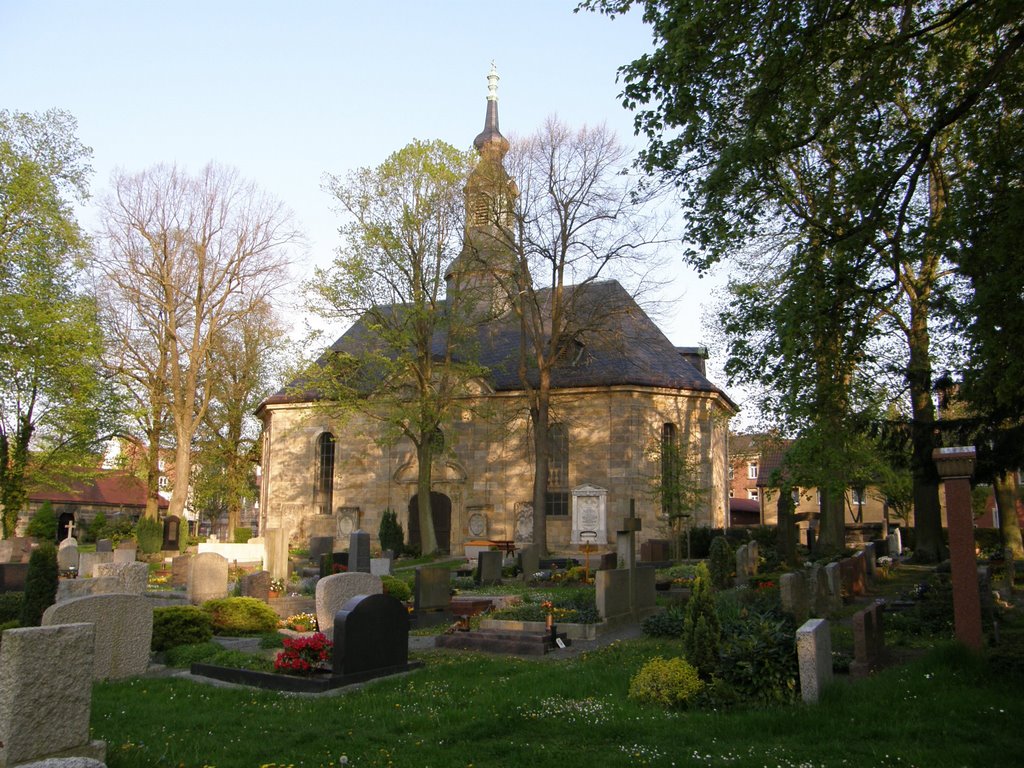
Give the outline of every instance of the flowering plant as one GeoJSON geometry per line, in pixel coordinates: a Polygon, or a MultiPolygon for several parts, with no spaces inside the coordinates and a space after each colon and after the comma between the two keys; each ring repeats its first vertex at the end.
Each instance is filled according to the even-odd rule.
{"type": "Polygon", "coordinates": [[[317,620],[315,615],[310,613],[300,613],[290,616],[282,622],[283,626],[294,631],[305,632],[317,629],[317,620]]]}
{"type": "Polygon", "coordinates": [[[284,650],[278,654],[274,662],[274,670],[288,674],[307,675],[322,668],[329,659],[333,645],[324,634],[318,632],[310,636],[283,639],[284,650]]]}
{"type": "Polygon", "coordinates": [[[276,578],[271,580],[270,585],[270,591],[280,593],[284,593],[284,580],[280,578],[276,578]]]}

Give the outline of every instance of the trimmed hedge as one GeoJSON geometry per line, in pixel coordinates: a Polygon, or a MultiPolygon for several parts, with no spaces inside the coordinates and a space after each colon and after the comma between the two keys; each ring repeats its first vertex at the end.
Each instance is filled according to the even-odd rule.
{"type": "Polygon", "coordinates": [[[261,634],[275,630],[278,626],[279,617],[268,605],[259,599],[247,597],[230,597],[206,601],[201,607],[211,618],[214,635],[250,635],[261,634]]]}
{"type": "Polygon", "coordinates": [[[213,625],[210,615],[199,607],[193,606],[172,606],[154,608],[153,631],[151,647],[153,651],[160,652],[182,645],[190,645],[209,641],[213,634],[213,625]]]}

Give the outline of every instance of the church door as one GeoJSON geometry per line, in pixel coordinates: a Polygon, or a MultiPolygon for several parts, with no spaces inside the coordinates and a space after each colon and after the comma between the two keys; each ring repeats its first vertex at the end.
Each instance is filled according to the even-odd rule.
{"type": "MultiPolygon", "coordinates": [[[[431,507],[436,539],[440,550],[446,553],[450,553],[451,519],[451,500],[447,495],[436,492],[431,492],[431,507]]],[[[409,509],[408,540],[413,547],[421,548],[418,512],[418,495],[414,495],[409,503],[409,509]]]]}
{"type": "Polygon", "coordinates": [[[57,529],[57,542],[62,541],[70,536],[81,535],[77,530],[75,515],[69,512],[64,512],[59,515],[57,529]]]}

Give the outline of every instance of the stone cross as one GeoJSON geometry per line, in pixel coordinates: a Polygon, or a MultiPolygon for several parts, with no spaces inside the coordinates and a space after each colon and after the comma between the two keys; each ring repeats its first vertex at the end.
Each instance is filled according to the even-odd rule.
{"type": "Polygon", "coordinates": [[[635,582],[636,560],[635,542],[636,532],[642,529],[642,520],[635,515],[635,500],[630,498],[630,506],[629,515],[623,519],[622,529],[616,533],[620,536],[625,535],[627,539],[626,566],[629,573],[629,599],[630,611],[636,619],[635,590],[635,582]]]}
{"type": "Polygon", "coordinates": [[[74,519],[70,519],[66,525],[67,533],[67,537],[69,538],[73,537],[74,533],[75,526],[74,519]]]}

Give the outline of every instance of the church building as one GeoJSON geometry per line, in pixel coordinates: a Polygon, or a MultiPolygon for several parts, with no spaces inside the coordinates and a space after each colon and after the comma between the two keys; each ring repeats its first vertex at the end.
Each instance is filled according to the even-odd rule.
{"type": "MultiPolygon", "coordinates": [[[[579,334],[552,373],[550,460],[545,515],[549,551],[574,553],[587,543],[592,551],[613,550],[625,516],[640,517],[639,541],[670,538],[665,506],[655,491],[664,470],[663,445],[685,446],[696,459],[696,481],[702,489],[701,501],[689,523],[724,528],[728,511],[727,425],[737,406],[705,376],[704,349],[675,347],[620,283],[607,279],[572,288],[575,310],[603,318],[604,328],[579,334]]],[[[281,528],[290,542],[305,545],[311,536],[335,536],[342,547],[353,530],[362,529],[376,539],[384,511],[395,511],[410,543],[418,544],[416,449],[407,438],[391,443],[372,439],[372,425],[356,413],[341,420],[315,405],[316,394],[297,395],[288,387],[263,401],[257,412],[264,424],[260,532],[281,528]]],[[[441,451],[432,468],[431,504],[438,547],[455,555],[489,542],[503,542],[517,548],[533,541],[533,440],[519,364],[521,325],[513,308],[503,306],[495,292],[487,318],[476,325],[476,360],[486,371],[440,432],[441,451]]],[[[498,129],[496,74],[491,72],[484,131],[473,142],[481,157],[465,186],[466,227],[462,254],[453,261],[446,276],[449,301],[456,291],[473,291],[475,297],[493,293],[505,263],[484,215],[486,186],[492,190],[496,172],[513,196],[516,189],[501,163],[509,144],[498,129]]],[[[330,349],[344,352],[365,344],[371,332],[365,321],[357,321],[330,349]]]]}

